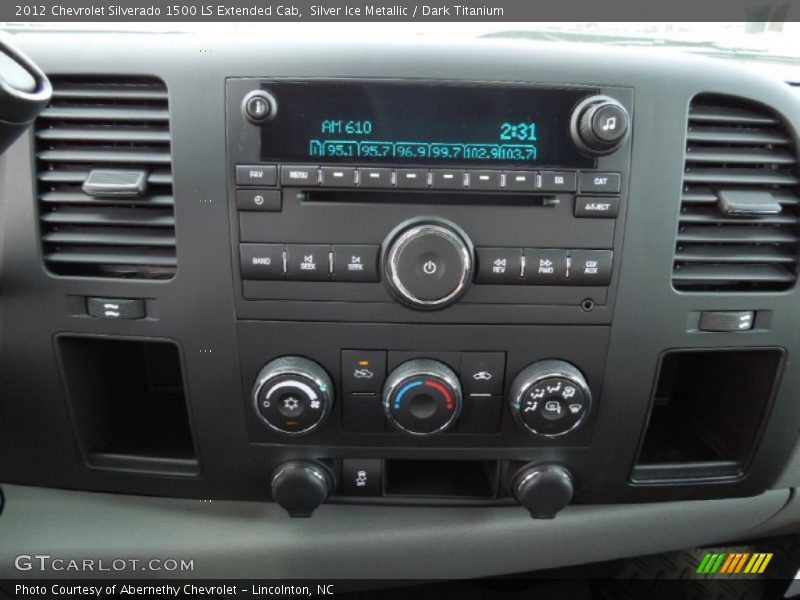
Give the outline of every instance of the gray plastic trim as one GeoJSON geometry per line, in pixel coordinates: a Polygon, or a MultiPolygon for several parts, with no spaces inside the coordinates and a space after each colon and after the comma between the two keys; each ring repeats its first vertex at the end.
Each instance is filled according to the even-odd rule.
{"type": "MultiPolygon", "coordinates": [[[[14,558],[21,554],[41,553],[64,558],[143,558],[163,557],[194,559],[194,572],[163,574],[199,578],[472,578],[583,563],[722,542],[744,537],[781,510],[790,498],[790,490],[774,490],[752,498],[644,504],[568,507],[553,520],[533,520],[521,507],[444,509],[427,507],[321,506],[311,519],[291,519],[275,504],[228,501],[212,502],[80,492],[8,485],[3,487],[7,502],[0,519],[0,578],[56,576],[60,573],[14,570],[14,558]]],[[[103,576],[142,577],[144,573],[123,571],[103,576]]]]}

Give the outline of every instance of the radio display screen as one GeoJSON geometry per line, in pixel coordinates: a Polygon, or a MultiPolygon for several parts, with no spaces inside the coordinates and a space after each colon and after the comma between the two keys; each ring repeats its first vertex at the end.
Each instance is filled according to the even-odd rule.
{"type": "Polygon", "coordinates": [[[275,96],[278,106],[276,117],[261,128],[261,159],[268,162],[333,163],[512,166],[517,167],[548,165],[572,168],[592,167],[595,161],[580,154],[569,134],[570,114],[577,103],[593,91],[585,90],[472,84],[342,81],[291,81],[266,82],[262,87],[275,96]]]}

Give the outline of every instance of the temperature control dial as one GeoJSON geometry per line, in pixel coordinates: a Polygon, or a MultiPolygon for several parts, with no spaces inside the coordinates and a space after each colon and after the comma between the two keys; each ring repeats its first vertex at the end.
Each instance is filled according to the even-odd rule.
{"type": "Polygon", "coordinates": [[[580,103],[573,111],[571,122],[571,133],[573,140],[586,155],[597,156],[609,154],[619,148],[627,136],[629,128],[629,116],[624,106],[610,97],[598,95],[590,97],[580,103]]]}
{"type": "Polygon", "coordinates": [[[558,360],[548,360],[535,363],[522,370],[513,381],[510,396],[511,410],[516,420],[522,427],[535,434],[551,437],[562,435],[575,429],[582,424],[589,412],[591,400],[591,394],[585,379],[579,370],[569,363],[558,360]]]}
{"type": "Polygon", "coordinates": [[[306,358],[289,356],[276,359],[265,365],[258,374],[252,395],[257,414],[271,428],[285,434],[297,434],[306,433],[316,428],[328,417],[333,401],[333,384],[326,371],[316,363],[306,358]]]}
{"type": "Polygon", "coordinates": [[[460,383],[455,373],[441,362],[429,359],[414,359],[399,366],[387,377],[383,393],[384,408],[388,419],[401,429],[411,434],[422,435],[432,434],[444,431],[454,424],[461,412],[462,398],[460,383]]]}

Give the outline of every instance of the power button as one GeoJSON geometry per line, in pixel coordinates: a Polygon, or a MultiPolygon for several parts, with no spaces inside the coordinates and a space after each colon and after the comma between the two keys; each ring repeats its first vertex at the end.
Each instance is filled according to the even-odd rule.
{"type": "Polygon", "coordinates": [[[418,308],[440,308],[456,300],[463,292],[472,275],[472,251],[465,238],[454,229],[440,223],[420,223],[401,231],[388,245],[385,266],[388,275],[387,280],[392,291],[405,303],[418,308]]]}

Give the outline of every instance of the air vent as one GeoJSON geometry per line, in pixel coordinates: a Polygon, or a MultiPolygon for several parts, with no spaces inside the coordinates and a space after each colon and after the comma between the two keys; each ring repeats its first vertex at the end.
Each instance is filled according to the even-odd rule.
{"type": "Polygon", "coordinates": [[[52,102],[41,114],[37,122],[36,139],[39,203],[44,260],[49,270],[60,275],[152,279],[170,279],[176,271],[176,259],[168,100],[166,87],[160,80],[148,78],[51,78],[54,90],[52,102]]]}
{"type": "Polygon", "coordinates": [[[676,289],[700,291],[774,291],[790,288],[796,280],[798,255],[798,185],[796,149],[792,135],[773,112],[759,104],[727,96],[702,95],[695,98],[690,106],[682,200],[673,274],[673,284],[676,289]]]}

